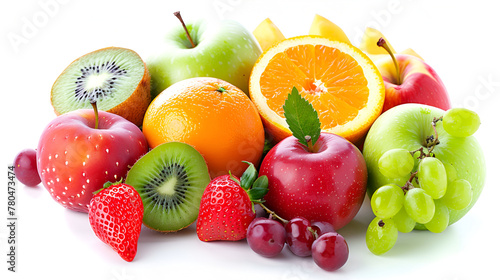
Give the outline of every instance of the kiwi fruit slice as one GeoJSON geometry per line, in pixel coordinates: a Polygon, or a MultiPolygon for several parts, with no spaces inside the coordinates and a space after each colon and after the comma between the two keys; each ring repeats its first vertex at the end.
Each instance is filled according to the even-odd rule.
{"type": "Polygon", "coordinates": [[[109,47],[89,53],[75,60],[62,72],[53,85],[51,92],[51,103],[57,115],[84,108],[91,109],[91,101],[96,101],[99,109],[105,111],[117,114],[139,126],[141,125],[146,110],[151,100],[150,89],[150,75],[144,62],[137,53],[129,49],[114,47],[109,47]]]}
{"type": "Polygon", "coordinates": [[[170,232],[177,231],[189,226],[197,219],[202,195],[210,180],[207,164],[201,154],[189,144],[178,142],[166,142],[154,148],[136,162],[129,171],[125,183],[134,187],[142,198],[144,209],[143,224],[152,229],[162,232],[170,232]]]}

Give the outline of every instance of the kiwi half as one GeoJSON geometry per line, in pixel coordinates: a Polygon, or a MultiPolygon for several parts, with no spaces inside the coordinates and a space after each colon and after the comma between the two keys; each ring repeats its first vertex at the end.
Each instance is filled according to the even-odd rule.
{"type": "Polygon", "coordinates": [[[201,154],[194,148],[188,144],[179,142],[167,142],[154,148],[135,163],[128,173],[125,183],[134,187],[141,196],[144,207],[143,224],[152,229],[163,232],[178,231],[190,225],[197,219],[202,195],[210,180],[207,164],[201,154]]]}
{"type": "Polygon", "coordinates": [[[151,100],[150,89],[150,75],[144,62],[136,52],[128,49],[116,47],[109,47],[89,53],[72,62],[60,75],[55,82],[51,91],[51,102],[57,115],[63,114],[77,109],[92,108],[90,102],[96,101],[100,110],[106,111],[117,114],[140,126],[147,108],[151,100]]]}

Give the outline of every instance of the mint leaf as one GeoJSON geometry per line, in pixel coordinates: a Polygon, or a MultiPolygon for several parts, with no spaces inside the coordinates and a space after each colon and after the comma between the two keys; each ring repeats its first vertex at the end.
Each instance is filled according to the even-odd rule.
{"type": "Polygon", "coordinates": [[[307,136],[311,137],[311,145],[314,145],[319,137],[321,130],[321,124],[319,120],[317,112],[309,102],[300,95],[296,87],[293,87],[292,91],[288,96],[283,107],[286,120],[290,130],[292,131],[292,135],[298,139],[298,141],[307,147],[308,145],[307,136]]]}

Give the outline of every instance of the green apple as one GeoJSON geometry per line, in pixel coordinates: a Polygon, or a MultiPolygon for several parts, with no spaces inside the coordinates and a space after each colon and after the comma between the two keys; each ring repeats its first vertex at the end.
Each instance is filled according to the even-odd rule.
{"type": "Polygon", "coordinates": [[[151,93],[153,98],[169,86],[178,81],[194,77],[215,77],[226,81],[236,86],[248,94],[248,86],[250,74],[254,64],[262,52],[260,47],[251,33],[239,23],[233,20],[225,20],[215,21],[201,20],[196,22],[185,24],[194,44],[194,48],[191,43],[186,32],[181,24],[174,28],[165,36],[163,45],[159,46],[159,52],[151,57],[146,63],[150,72],[152,86],[151,93]]]}
{"type": "MultiPolygon", "coordinates": [[[[368,172],[368,181],[367,192],[370,197],[376,189],[392,182],[402,187],[409,178],[410,174],[404,178],[394,179],[387,178],[380,173],[378,166],[378,160],[386,151],[397,148],[413,151],[425,146],[425,140],[434,133],[431,123],[434,117],[438,118],[444,115],[445,111],[434,107],[418,104],[404,104],[395,107],[385,112],[374,122],[367,135],[363,149],[363,154],[366,161],[368,172]]],[[[445,163],[451,164],[455,168],[457,179],[464,179],[470,182],[473,189],[473,198],[469,206],[461,210],[450,210],[450,225],[462,218],[473,206],[477,200],[484,186],[486,174],[485,158],[478,142],[473,136],[465,137],[455,137],[447,133],[443,128],[443,121],[438,121],[436,126],[439,142],[434,148],[433,152],[438,159],[445,163]]],[[[425,229],[424,225],[417,225],[416,229],[425,229]]]]}

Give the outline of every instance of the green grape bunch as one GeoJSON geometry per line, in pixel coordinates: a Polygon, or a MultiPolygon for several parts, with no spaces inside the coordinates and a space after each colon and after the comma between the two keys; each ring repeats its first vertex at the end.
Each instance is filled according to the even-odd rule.
{"type": "Polygon", "coordinates": [[[387,178],[394,179],[409,178],[403,186],[392,183],[381,186],[372,194],[370,204],[375,217],[369,225],[366,234],[366,243],[369,250],[376,255],[384,254],[395,245],[399,232],[404,233],[411,232],[417,224],[422,224],[428,230],[434,233],[441,233],[448,227],[450,216],[450,209],[457,210],[466,209],[473,199],[473,189],[468,181],[464,179],[458,179],[457,172],[452,164],[444,163],[432,152],[435,146],[439,144],[439,138],[435,127],[437,122],[442,121],[444,130],[449,134],[455,137],[467,137],[473,135],[480,125],[479,117],[475,112],[462,108],[455,108],[448,110],[441,118],[434,118],[431,124],[435,133],[427,138],[427,147],[412,151],[398,148],[389,150],[382,155],[378,161],[378,167],[381,174],[387,178]]]}

